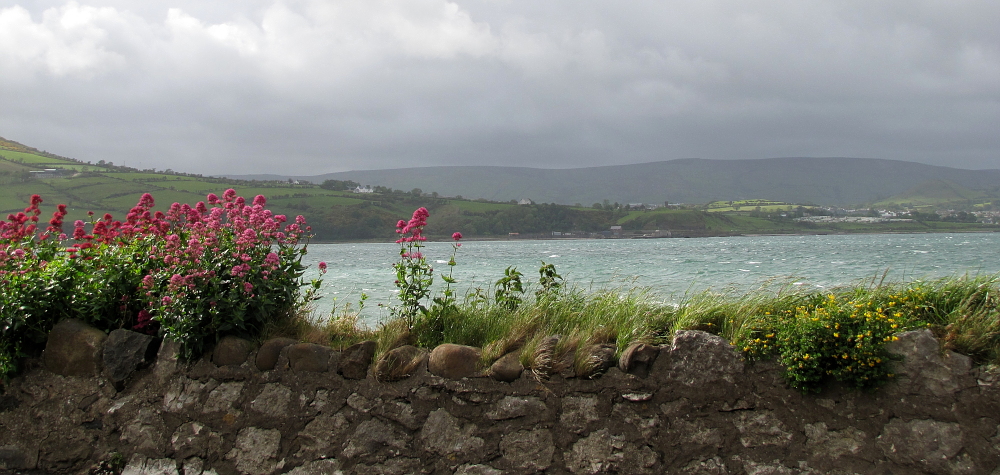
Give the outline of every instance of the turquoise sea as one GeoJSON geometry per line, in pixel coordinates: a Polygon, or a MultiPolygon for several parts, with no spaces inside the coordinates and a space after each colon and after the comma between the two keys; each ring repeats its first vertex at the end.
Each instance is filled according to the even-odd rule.
{"type": "MultiPolygon", "coordinates": [[[[524,274],[524,282],[537,282],[540,263],[552,263],[569,283],[588,288],[628,285],[649,287],[665,301],[676,301],[685,293],[704,289],[746,291],[772,281],[787,282],[803,288],[826,288],[880,279],[886,271],[888,281],[908,281],[960,274],[994,274],[1000,272],[1000,233],[967,233],[959,234],[899,234],[760,236],[681,239],[465,241],[457,253],[454,270],[459,296],[477,287],[487,287],[502,276],[505,268],[512,265],[524,274]]],[[[335,306],[357,305],[362,293],[368,296],[362,319],[371,325],[389,316],[385,306],[395,304],[393,263],[398,259],[399,246],[392,243],[344,243],[340,244],[311,244],[304,262],[311,267],[306,278],[318,277],[317,264],[324,260],[329,266],[313,317],[325,318],[335,306]]],[[[423,249],[436,273],[448,271],[447,263],[452,250],[450,242],[431,242],[423,249]]],[[[433,288],[440,293],[445,282],[436,277],[433,288]]]]}

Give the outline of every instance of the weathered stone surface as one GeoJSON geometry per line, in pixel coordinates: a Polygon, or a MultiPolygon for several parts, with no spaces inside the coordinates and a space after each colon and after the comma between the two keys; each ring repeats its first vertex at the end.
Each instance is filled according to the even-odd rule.
{"type": "Polygon", "coordinates": [[[279,383],[271,383],[264,386],[261,392],[251,403],[251,408],[256,411],[272,417],[280,417],[286,415],[288,410],[288,406],[291,399],[291,390],[287,387],[279,383]]]}
{"type": "Polygon", "coordinates": [[[488,375],[494,380],[506,382],[512,382],[518,379],[521,375],[524,369],[523,365],[520,362],[520,351],[514,351],[503,356],[491,365],[488,371],[488,375]]]}
{"type": "Polygon", "coordinates": [[[829,431],[825,422],[819,422],[815,424],[804,424],[804,431],[807,438],[807,445],[814,457],[823,457],[831,459],[835,459],[845,455],[857,455],[865,445],[867,440],[867,435],[863,432],[852,427],[846,428],[840,431],[829,431]]]}
{"type": "Polygon", "coordinates": [[[977,386],[975,380],[969,373],[971,366],[971,359],[951,351],[942,352],[938,341],[928,329],[904,332],[897,335],[898,340],[890,343],[887,348],[890,353],[902,357],[901,361],[895,363],[896,381],[894,385],[897,389],[909,394],[943,397],[951,396],[961,389],[977,386]]]}
{"type": "Polygon", "coordinates": [[[663,355],[658,356],[654,368],[658,369],[663,368],[663,374],[657,374],[658,377],[703,391],[707,387],[714,389],[724,389],[719,387],[720,383],[731,385],[735,384],[744,371],[744,362],[741,355],[721,337],[705,332],[704,331],[676,331],[666,359],[663,355]]]}
{"type": "Polygon", "coordinates": [[[180,344],[166,337],[162,342],[157,353],[156,360],[153,371],[158,381],[162,384],[166,382],[180,371],[183,366],[179,359],[180,344]]]}
{"type": "Polygon", "coordinates": [[[367,377],[368,370],[377,347],[376,341],[364,341],[351,346],[343,351],[341,357],[338,371],[344,378],[348,379],[359,380],[367,377]]]}
{"type": "Polygon", "coordinates": [[[572,446],[572,450],[563,454],[568,469],[575,474],[584,474],[593,475],[610,472],[635,474],[652,473],[652,468],[658,462],[658,455],[647,446],[638,447],[633,444],[625,442],[621,437],[614,436],[606,429],[600,429],[581,439],[572,446]]]}
{"type": "Polygon", "coordinates": [[[521,430],[504,436],[500,444],[502,456],[497,465],[506,469],[527,473],[540,472],[545,470],[551,465],[555,450],[552,433],[546,429],[536,429],[532,430],[521,430]]]}
{"type": "Polygon", "coordinates": [[[454,475],[503,475],[502,471],[493,468],[487,465],[477,464],[466,464],[459,467],[454,473],[454,475]]]}
{"type": "Polygon", "coordinates": [[[305,458],[323,458],[334,457],[339,447],[337,443],[348,431],[350,423],[344,415],[338,413],[333,415],[320,415],[308,423],[298,436],[300,448],[296,455],[305,458]]]}
{"type": "Polygon", "coordinates": [[[134,454],[121,473],[123,475],[179,475],[177,464],[174,460],[166,458],[156,459],[147,458],[139,454],[134,454]]]}
{"type": "Polygon", "coordinates": [[[602,344],[597,344],[578,349],[585,355],[582,363],[577,370],[576,377],[587,378],[592,378],[603,374],[609,369],[617,364],[615,356],[616,348],[614,345],[602,344]]]}
{"type": "Polygon", "coordinates": [[[201,394],[206,385],[196,380],[181,377],[175,380],[169,387],[163,397],[163,408],[169,412],[180,412],[189,409],[197,408],[200,400],[201,394]]]}
{"type": "Polygon", "coordinates": [[[479,372],[478,367],[482,352],[479,348],[446,343],[438,346],[431,351],[428,360],[428,369],[432,374],[449,379],[458,379],[473,376],[479,372]]]}
{"type": "Polygon", "coordinates": [[[290,338],[273,338],[264,342],[258,350],[255,360],[256,367],[261,371],[269,371],[275,369],[281,350],[288,346],[298,342],[290,338]]]}
{"type": "Polygon", "coordinates": [[[710,426],[698,419],[690,420],[680,419],[670,420],[670,430],[678,432],[681,443],[715,447],[723,445],[723,431],[719,428],[710,426]]]}
{"type": "Polygon", "coordinates": [[[165,424],[157,411],[151,408],[145,407],[139,410],[134,418],[123,427],[120,437],[121,442],[132,447],[137,451],[149,455],[161,455],[165,444],[165,424]]]}
{"type": "Polygon", "coordinates": [[[409,475],[423,473],[430,473],[430,471],[422,468],[423,465],[420,459],[407,457],[396,457],[382,463],[372,464],[374,465],[359,464],[354,467],[353,474],[388,475],[409,475]]]}
{"type": "Polygon", "coordinates": [[[397,400],[380,403],[375,408],[378,415],[399,423],[412,431],[421,428],[423,424],[423,420],[410,403],[397,400]]]}
{"type": "Polygon", "coordinates": [[[205,461],[197,457],[193,457],[183,461],[182,470],[183,475],[218,475],[218,473],[213,469],[204,470],[205,461]]]}
{"type": "Polygon", "coordinates": [[[791,442],[793,433],[786,431],[783,423],[773,415],[772,411],[763,410],[759,411],[742,411],[733,422],[740,434],[740,442],[744,447],[751,448],[766,446],[772,446],[787,447],[791,442]]]}
{"type": "Polygon", "coordinates": [[[643,378],[647,377],[660,351],[659,347],[639,342],[633,342],[625,349],[619,359],[618,366],[623,372],[636,375],[643,378]]]}
{"type": "Polygon", "coordinates": [[[174,458],[185,459],[191,457],[198,457],[202,458],[212,455],[216,455],[220,450],[223,441],[221,435],[213,431],[208,427],[196,421],[192,421],[180,425],[171,437],[171,444],[174,450],[174,458]]]}
{"type": "Polygon", "coordinates": [[[598,411],[598,399],[595,397],[564,397],[562,403],[562,409],[560,417],[560,422],[564,428],[572,432],[579,433],[584,432],[591,423],[601,420],[598,411]]]}
{"type": "Polygon", "coordinates": [[[917,467],[931,473],[976,473],[962,468],[969,463],[958,456],[963,447],[963,431],[958,423],[943,422],[931,420],[920,420],[904,421],[900,419],[894,419],[885,425],[876,443],[886,457],[894,462],[917,467]]]}
{"type": "Polygon", "coordinates": [[[341,463],[335,459],[322,459],[306,463],[286,473],[289,475],[345,475],[341,468],[341,463]]]}
{"type": "Polygon", "coordinates": [[[153,341],[153,336],[123,329],[119,329],[111,332],[104,344],[103,357],[103,364],[105,373],[111,382],[120,388],[120,383],[124,382],[136,369],[148,362],[147,357],[153,341]]]}
{"type": "Polygon", "coordinates": [[[49,333],[42,360],[45,368],[51,372],[65,376],[86,377],[96,376],[101,371],[102,346],[107,337],[104,332],[75,319],[65,319],[56,324],[49,333]]]}
{"type": "Polygon", "coordinates": [[[202,409],[203,413],[226,412],[233,408],[242,393],[245,383],[237,381],[238,382],[230,382],[222,383],[210,392],[208,397],[202,409]]]}
{"type": "Polygon", "coordinates": [[[245,339],[233,336],[224,336],[218,343],[213,351],[212,360],[217,366],[240,365],[244,363],[254,348],[253,343],[245,339]]]}
{"type": "Polygon", "coordinates": [[[34,449],[29,449],[21,445],[4,445],[0,447],[0,469],[8,470],[12,470],[34,469],[37,463],[38,455],[37,445],[34,449]]]}
{"type": "Polygon", "coordinates": [[[300,372],[327,372],[332,351],[333,350],[328,347],[310,343],[299,343],[288,347],[287,356],[292,370],[300,372]]]}
{"type": "Polygon", "coordinates": [[[281,433],[276,429],[263,429],[251,426],[241,429],[237,435],[235,445],[231,451],[227,453],[225,459],[233,460],[239,472],[255,475],[266,475],[282,467],[285,463],[276,459],[280,447],[281,433]]]}
{"type": "Polygon", "coordinates": [[[406,434],[377,419],[370,419],[360,423],[346,444],[341,455],[347,458],[354,458],[373,454],[384,450],[383,457],[387,455],[397,456],[407,445],[411,438],[406,434]]]}
{"type": "Polygon", "coordinates": [[[708,459],[691,461],[681,469],[681,473],[685,475],[728,475],[729,472],[724,461],[719,456],[715,456],[708,459]]]}
{"type": "Polygon", "coordinates": [[[537,397],[530,396],[524,397],[510,396],[506,396],[495,404],[491,410],[485,414],[488,419],[495,420],[504,420],[533,415],[543,415],[547,410],[547,406],[537,397]]]}
{"type": "Polygon", "coordinates": [[[395,381],[404,379],[416,373],[427,360],[427,352],[419,348],[409,345],[404,345],[388,352],[382,356],[376,365],[374,372],[376,378],[381,381],[395,381]]]}
{"type": "MultiPolygon", "coordinates": [[[[454,417],[446,410],[442,408],[430,413],[418,437],[427,450],[435,452],[443,456],[458,454],[468,457],[473,455],[483,447],[484,439],[473,436],[477,429],[476,424],[468,424],[463,427],[460,420],[454,417]]],[[[479,457],[472,457],[478,460],[479,457]]]]}

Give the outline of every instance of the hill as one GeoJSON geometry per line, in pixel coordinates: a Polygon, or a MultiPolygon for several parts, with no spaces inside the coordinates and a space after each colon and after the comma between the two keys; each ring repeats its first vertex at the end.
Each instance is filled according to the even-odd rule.
{"type": "Polygon", "coordinates": [[[969,208],[997,199],[997,193],[971,189],[950,181],[941,179],[921,183],[909,189],[902,193],[874,203],[874,206],[882,208],[890,207],[913,208],[931,207],[936,208],[969,208]]]}
{"type": "MultiPolygon", "coordinates": [[[[485,166],[429,167],[381,170],[360,170],[296,178],[319,182],[329,179],[345,180],[406,190],[417,188],[436,191],[443,195],[504,201],[526,198],[538,202],[589,205],[606,199],[623,203],[704,203],[719,200],[761,199],[793,203],[809,203],[844,206],[875,202],[903,193],[919,184],[933,180],[946,180],[975,191],[995,187],[1000,181],[1000,170],[966,170],[893,160],[833,157],[829,158],[783,158],[732,160],[685,159],[639,164],[569,169],[544,169],[485,166]]],[[[288,176],[268,175],[269,178],[284,179],[288,176]]],[[[249,176],[232,176],[236,178],[254,178],[249,176]]]]}

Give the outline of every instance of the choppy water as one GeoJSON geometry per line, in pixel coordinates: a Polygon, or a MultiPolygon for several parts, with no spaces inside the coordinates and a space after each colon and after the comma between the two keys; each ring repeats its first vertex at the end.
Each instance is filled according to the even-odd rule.
{"type": "MultiPolygon", "coordinates": [[[[566,280],[577,285],[596,288],[627,283],[651,288],[665,299],[706,288],[748,290],[771,279],[790,280],[798,285],[816,288],[853,284],[865,279],[880,278],[887,269],[889,280],[906,281],[967,273],[992,274],[1000,272],[1000,233],[972,234],[920,234],[768,236],[680,239],[616,240],[468,241],[459,250],[454,271],[460,297],[471,288],[488,286],[502,276],[506,266],[514,266],[523,273],[525,282],[537,282],[540,262],[552,263],[566,280]]],[[[389,313],[377,303],[394,304],[394,271],[391,266],[398,258],[398,245],[390,243],[347,243],[343,244],[311,244],[304,262],[310,266],[309,278],[315,276],[317,262],[326,261],[330,270],[324,277],[323,298],[317,302],[316,316],[326,316],[334,306],[350,303],[356,307],[362,291],[369,296],[364,313],[365,321],[371,325],[389,313]]],[[[447,261],[451,252],[450,243],[428,243],[423,252],[435,264],[435,273],[448,271],[447,261]]],[[[443,289],[444,282],[436,277],[434,285],[436,291],[443,289]]]]}

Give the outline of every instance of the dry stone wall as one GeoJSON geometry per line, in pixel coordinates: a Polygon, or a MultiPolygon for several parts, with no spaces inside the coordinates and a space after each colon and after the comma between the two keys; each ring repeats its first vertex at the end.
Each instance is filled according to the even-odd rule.
{"type": "Polygon", "coordinates": [[[271,340],[256,348],[239,339],[224,339],[212,354],[189,365],[176,360],[174,345],[131,334],[99,335],[72,321],[54,329],[44,356],[22,375],[6,383],[0,396],[0,470],[10,473],[107,473],[117,459],[126,474],[456,474],[604,473],[651,474],[1000,474],[1000,369],[971,366],[969,358],[942,350],[928,331],[903,333],[892,349],[902,357],[896,381],[872,394],[831,386],[818,395],[805,395],[786,387],[779,368],[766,362],[749,365],[721,338],[701,331],[679,331],[669,347],[634,346],[600,376],[578,377],[565,371],[543,379],[519,369],[515,358],[507,358],[483,375],[467,362],[479,351],[453,345],[430,353],[406,346],[379,364],[370,364],[375,347],[369,342],[341,352],[288,340],[271,340]]]}

